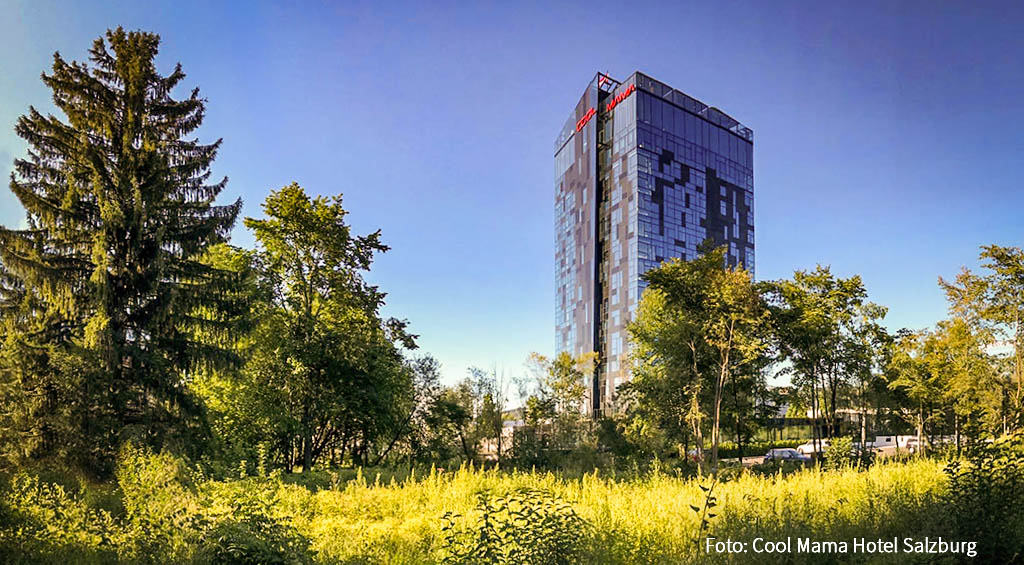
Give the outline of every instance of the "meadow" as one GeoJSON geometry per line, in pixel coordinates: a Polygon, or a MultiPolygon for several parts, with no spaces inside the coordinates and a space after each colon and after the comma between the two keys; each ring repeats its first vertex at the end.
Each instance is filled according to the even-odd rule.
{"type": "MultiPolygon", "coordinates": [[[[949,507],[950,476],[943,462],[926,459],[878,464],[866,470],[822,470],[814,468],[783,473],[736,472],[722,481],[658,470],[618,477],[594,473],[572,477],[546,472],[483,470],[466,466],[452,471],[427,470],[402,476],[357,470],[350,473],[320,472],[301,479],[279,473],[215,479],[173,457],[140,450],[122,454],[115,484],[96,484],[22,472],[6,477],[0,515],[0,560],[7,562],[45,562],[416,563],[652,563],[761,562],[769,557],[759,554],[709,555],[703,550],[706,537],[747,541],[811,537],[820,540],[842,540],[956,535],[952,516],[962,511],[949,507]]],[[[782,556],[786,562],[934,562],[934,558],[899,555],[823,555],[793,553],[782,556]]]]}

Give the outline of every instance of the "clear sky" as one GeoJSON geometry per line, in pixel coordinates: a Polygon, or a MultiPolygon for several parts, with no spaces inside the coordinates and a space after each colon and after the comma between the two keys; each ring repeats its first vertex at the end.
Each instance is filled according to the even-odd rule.
{"type": "MultiPolygon", "coordinates": [[[[163,38],[160,67],[167,73],[178,60],[209,102],[201,139],[225,138],[213,172],[231,177],[224,199],[244,198],[244,215],[258,215],[267,192],[295,180],[315,194],[343,194],[352,224],[362,233],[380,228],[392,250],[379,259],[370,278],[389,293],[386,314],[409,319],[422,347],[442,361],[447,381],[462,377],[470,364],[520,374],[528,351],[551,353],[554,346],[553,140],[596,70],[622,79],[637,69],[725,111],[754,130],[757,276],[777,279],[822,262],[842,276],[862,274],[872,299],[889,307],[889,327],[927,327],[947,314],[936,279],[975,265],[981,244],[1021,245],[1024,234],[1024,32],[1024,4],[1017,2],[720,2],[442,3],[62,2],[0,0],[0,173],[6,179],[25,146],[11,130],[29,104],[51,109],[49,94],[38,78],[57,50],[67,59],[83,60],[93,39],[116,25],[158,32],[163,38]]],[[[17,225],[24,214],[11,193],[0,190],[0,224],[17,225]]],[[[239,222],[233,242],[247,247],[253,240],[239,222]]]]}

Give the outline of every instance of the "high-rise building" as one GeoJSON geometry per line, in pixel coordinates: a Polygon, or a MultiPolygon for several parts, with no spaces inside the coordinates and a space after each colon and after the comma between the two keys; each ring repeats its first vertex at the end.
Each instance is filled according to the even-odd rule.
{"type": "Polygon", "coordinates": [[[671,257],[692,259],[705,238],[727,247],[729,264],[741,264],[752,271],[754,266],[753,179],[753,132],[730,116],[637,71],[621,82],[599,72],[588,86],[561,131],[555,143],[556,291],[556,351],[577,355],[597,351],[601,360],[588,383],[587,412],[601,412],[613,406],[616,387],[629,379],[627,324],[635,315],[644,284],[640,275],[671,257]]]}

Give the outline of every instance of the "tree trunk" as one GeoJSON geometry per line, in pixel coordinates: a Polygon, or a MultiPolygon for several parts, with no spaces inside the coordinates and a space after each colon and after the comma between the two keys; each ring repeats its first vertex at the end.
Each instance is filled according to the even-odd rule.
{"type": "Polygon", "coordinates": [[[723,395],[722,393],[727,365],[723,365],[721,371],[716,382],[714,416],[712,432],[712,463],[715,470],[717,470],[718,464],[718,451],[720,440],[720,424],[721,406],[723,395]]]}
{"type": "MultiPolygon", "coordinates": [[[[861,412],[860,433],[860,438],[861,446],[863,449],[866,445],[866,433],[867,429],[866,422],[866,409],[862,408],[861,412]]],[[[877,442],[877,436],[876,439],[877,442]]]]}
{"type": "Polygon", "coordinates": [[[810,380],[812,385],[811,393],[811,418],[813,455],[816,461],[818,461],[821,450],[821,444],[818,426],[818,415],[816,385],[816,378],[812,375],[810,380]]]}
{"type": "Polygon", "coordinates": [[[458,431],[458,435],[463,449],[464,455],[467,461],[471,461],[471,456],[469,448],[464,434],[461,428],[458,431]]]}
{"type": "Polygon", "coordinates": [[[696,387],[693,391],[691,398],[691,405],[690,409],[692,421],[691,425],[694,432],[697,455],[700,469],[704,470],[705,466],[704,455],[704,445],[701,422],[700,393],[700,374],[697,362],[697,357],[696,342],[690,341],[688,345],[691,350],[691,360],[693,371],[693,375],[696,380],[696,387]]]}
{"type": "Polygon", "coordinates": [[[733,373],[733,394],[735,418],[734,421],[735,425],[736,441],[739,453],[739,458],[740,464],[742,467],[744,451],[743,450],[742,436],[740,422],[740,409],[738,401],[737,385],[736,380],[736,375],[733,373]]]}
{"type": "Polygon", "coordinates": [[[303,473],[307,473],[311,470],[313,457],[312,456],[312,447],[313,442],[312,437],[312,431],[307,421],[303,426],[302,449],[303,473]]]}
{"type": "Polygon", "coordinates": [[[1024,336],[1024,324],[1021,323],[1020,317],[1021,309],[1019,307],[1015,309],[1015,318],[1014,322],[1015,326],[1014,361],[1014,371],[1016,375],[1017,386],[1016,403],[1018,410],[1022,407],[1022,402],[1024,399],[1022,387],[1024,379],[1024,367],[1022,367],[1022,357],[1021,346],[1024,336]]]}
{"type": "Polygon", "coordinates": [[[821,388],[822,394],[820,406],[824,422],[824,431],[826,436],[831,439],[832,437],[832,430],[831,413],[828,401],[829,398],[828,393],[829,389],[828,380],[825,373],[822,371],[821,378],[821,388]]]}
{"type": "Polygon", "coordinates": [[[960,427],[959,418],[958,414],[954,410],[954,427],[955,441],[956,453],[958,457],[961,455],[961,446],[960,427]]]}
{"type": "Polygon", "coordinates": [[[837,410],[837,405],[838,383],[836,378],[834,375],[830,380],[831,404],[831,415],[830,419],[831,421],[830,438],[834,438],[838,432],[836,416],[837,410]]]}
{"type": "Polygon", "coordinates": [[[696,439],[698,462],[700,470],[705,470],[704,445],[702,431],[699,419],[696,419],[694,425],[695,435],[696,439]]]}
{"type": "Polygon", "coordinates": [[[923,403],[919,407],[918,423],[917,430],[917,455],[922,455],[924,452],[924,446],[922,441],[923,437],[924,419],[924,408],[923,403]]]}

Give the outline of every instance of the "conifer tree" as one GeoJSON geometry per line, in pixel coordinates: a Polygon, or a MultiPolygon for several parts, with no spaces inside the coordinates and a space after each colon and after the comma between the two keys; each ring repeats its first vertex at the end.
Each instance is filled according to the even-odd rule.
{"type": "Polygon", "coordinates": [[[225,241],[242,204],[214,205],[228,179],[210,183],[210,167],[222,141],[204,145],[189,136],[202,124],[206,105],[196,88],[179,100],[171,92],[186,78],[179,63],[166,77],[158,73],[154,62],[160,42],[159,35],[115,29],[95,41],[89,52],[89,63],[68,62],[55,53],[51,74],[41,75],[63,117],[45,114],[32,107],[18,121],[14,131],[29,144],[27,158],[15,160],[10,187],[27,211],[25,229],[0,228],[0,306],[4,314],[3,402],[8,403],[5,439],[33,438],[35,455],[52,453],[58,442],[93,446],[100,460],[128,435],[156,443],[199,421],[185,385],[189,371],[199,364],[231,362],[231,355],[223,347],[233,311],[225,297],[231,284],[230,274],[202,264],[201,255],[212,245],[225,241]]]}

